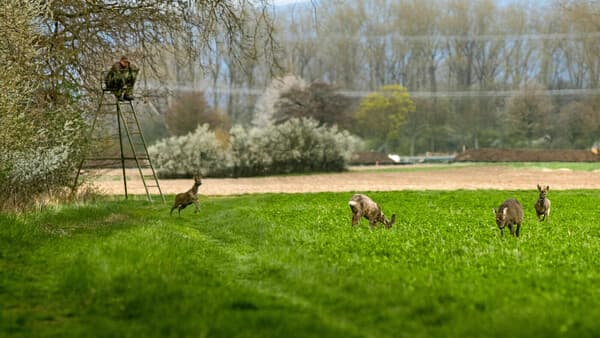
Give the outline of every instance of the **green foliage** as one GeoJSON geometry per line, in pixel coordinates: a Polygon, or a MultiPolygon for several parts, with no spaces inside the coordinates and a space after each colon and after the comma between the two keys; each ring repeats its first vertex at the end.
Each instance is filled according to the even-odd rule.
{"type": "Polygon", "coordinates": [[[309,172],[314,171],[343,171],[350,159],[355,149],[359,147],[360,140],[346,131],[322,125],[311,119],[294,119],[281,124],[262,128],[256,127],[247,130],[240,126],[235,126],[230,132],[228,144],[224,146],[219,142],[215,133],[209,130],[207,125],[198,128],[195,132],[184,136],[168,138],[149,148],[157,172],[163,177],[188,176],[200,172],[205,176],[252,176],[272,174],[309,172]]]}
{"type": "Polygon", "coordinates": [[[408,113],[415,111],[415,105],[406,89],[399,85],[388,85],[383,87],[378,91],[370,94],[360,102],[360,105],[354,116],[355,124],[355,131],[358,135],[362,136],[371,141],[376,149],[386,151],[389,147],[389,143],[400,136],[401,127],[405,122],[408,113]]]}
{"type": "Polygon", "coordinates": [[[138,201],[104,202],[86,206],[67,206],[41,213],[18,216],[0,215],[0,288],[0,335],[14,337],[96,337],[119,336],[154,337],[174,336],[323,337],[594,337],[600,329],[600,295],[597,253],[600,248],[600,227],[597,220],[598,191],[555,191],[549,196],[554,207],[550,222],[537,222],[532,208],[538,193],[532,191],[369,192],[387,214],[396,213],[397,221],[392,229],[369,229],[365,220],[352,229],[347,202],[353,193],[274,194],[200,198],[201,213],[169,217],[169,206],[138,201]],[[526,208],[521,237],[500,236],[491,210],[508,197],[517,197],[526,208]]]}

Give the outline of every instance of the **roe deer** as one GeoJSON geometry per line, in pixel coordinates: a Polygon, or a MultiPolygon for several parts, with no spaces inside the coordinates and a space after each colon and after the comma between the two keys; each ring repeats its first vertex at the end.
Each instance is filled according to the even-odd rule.
{"type": "Polygon", "coordinates": [[[541,187],[538,183],[537,187],[539,192],[539,197],[535,204],[535,208],[538,219],[540,222],[545,220],[549,217],[551,204],[550,200],[546,198],[546,196],[549,190],[549,186],[541,187]]]}
{"type": "Polygon", "coordinates": [[[507,199],[497,210],[493,208],[495,215],[496,219],[496,223],[501,231],[501,236],[503,236],[503,230],[505,226],[508,226],[512,235],[515,235],[515,229],[513,228],[516,224],[516,237],[519,237],[521,224],[523,219],[523,210],[521,204],[515,199],[507,199]]]}
{"type": "Polygon", "coordinates": [[[380,207],[371,199],[367,196],[362,194],[355,194],[348,203],[352,211],[352,225],[355,226],[359,223],[361,217],[365,216],[364,217],[369,220],[369,224],[371,228],[377,226],[377,222],[383,223],[386,228],[391,228],[395,221],[395,214],[393,214],[390,220],[386,219],[380,207]]]}
{"type": "Polygon", "coordinates": [[[200,176],[194,176],[194,184],[192,188],[186,192],[177,194],[175,197],[175,201],[170,211],[171,216],[174,209],[178,208],[179,217],[182,209],[186,208],[189,205],[193,203],[195,206],[195,212],[197,213],[199,209],[198,196],[198,187],[202,184],[200,176]]]}

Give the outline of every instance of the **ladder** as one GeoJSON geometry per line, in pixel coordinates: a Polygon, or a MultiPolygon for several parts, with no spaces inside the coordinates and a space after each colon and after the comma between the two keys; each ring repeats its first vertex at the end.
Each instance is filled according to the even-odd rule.
{"type": "Polygon", "coordinates": [[[119,164],[122,172],[125,199],[128,199],[128,180],[125,169],[133,162],[139,174],[148,201],[152,202],[151,189],[155,189],[154,193],[159,195],[164,204],[165,198],[160,187],[158,179],[150,158],[145,140],[132,101],[119,101],[115,96],[114,101],[104,95],[113,96],[110,90],[103,87],[98,108],[94,115],[91,127],[88,136],[92,146],[99,142],[110,143],[118,139],[119,155],[93,154],[87,154],[80,163],[78,169],[73,187],[73,192],[77,187],[77,183],[84,167],[91,168],[99,168],[119,164]],[[116,114],[116,121],[117,133],[109,136],[95,137],[94,133],[102,116],[116,114]]]}

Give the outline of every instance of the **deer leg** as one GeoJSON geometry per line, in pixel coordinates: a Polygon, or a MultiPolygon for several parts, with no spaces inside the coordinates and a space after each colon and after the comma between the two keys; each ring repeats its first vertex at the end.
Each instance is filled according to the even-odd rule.
{"type": "Polygon", "coordinates": [[[371,229],[376,228],[377,226],[377,221],[375,220],[369,220],[369,224],[371,229]]]}
{"type": "Polygon", "coordinates": [[[173,206],[170,211],[170,215],[172,216],[172,214],[173,210],[177,208],[176,206],[173,206]]]}
{"type": "Polygon", "coordinates": [[[199,203],[197,200],[194,202],[195,208],[195,213],[198,213],[199,209],[199,203]]]}
{"type": "Polygon", "coordinates": [[[513,235],[514,237],[514,229],[513,224],[508,224],[509,229],[512,236],[513,235]]]}
{"type": "Polygon", "coordinates": [[[520,229],[521,225],[520,223],[517,223],[516,230],[516,237],[519,237],[520,233],[520,229]]]}
{"type": "Polygon", "coordinates": [[[356,226],[359,223],[361,216],[359,213],[353,213],[352,216],[352,226],[356,226]]]}

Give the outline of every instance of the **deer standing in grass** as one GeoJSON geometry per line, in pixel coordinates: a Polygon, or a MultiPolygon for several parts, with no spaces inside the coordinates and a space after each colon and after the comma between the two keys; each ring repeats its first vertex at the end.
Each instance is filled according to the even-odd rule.
{"type": "Polygon", "coordinates": [[[178,212],[179,216],[182,209],[186,208],[189,205],[193,203],[195,206],[195,213],[197,213],[199,209],[198,196],[198,187],[202,184],[200,176],[194,176],[194,184],[192,188],[186,192],[177,194],[175,197],[175,201],[170,211],[171,216],[174,209],[178,208],[178,212]]]}
{"type": "Polygon", "coordinates": [[[376,227],[378,222],[382,223],[387,228],[391,228],[395,220],[395,214],[393,214],[390,220],[386,219],[380,207],[371,199],[367,196],[362,194],[355,194],[348,203],[352,211],[352,225],[355,227],[363,216],[369,220],[369,224],[371,228],[376,227]]]}
{"type": "Polygon", "coordinates": [[[500,228],[501,232],[501,236],[503,236],[503,230],[505,226],[509,227],[511,235],[515,235],[515,231],[514,227],[516,224],[516,237],[519,237],[521,224],[523,219],[523,209],[520,203],[515,199],[508,199],[502,203],[497,210],[493,208],[496,218],[496,225],[500,228]]]}
{"type": "Polygon", "coordinates": [[[549,219],[550,210],[551,204],[550,200],[546,198],[546,196],[549,190],[549,186],[543,187],[538,184],[537,186],[539,193],[539,197],[535,204],[535,208],[538,219],[539,222],[549,219]]]}

